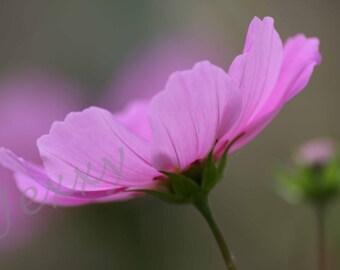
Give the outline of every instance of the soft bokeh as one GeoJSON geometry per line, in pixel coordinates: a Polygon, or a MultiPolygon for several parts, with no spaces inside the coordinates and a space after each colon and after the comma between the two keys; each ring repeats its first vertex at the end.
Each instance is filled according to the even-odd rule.
{"type": "MultiPolygon", "coordinates": [[[[217,63],[226,68],[234,57],[241,52],[248,24],[255,15],[261,17],[269,15],[275,18],[277,28],[284,39],[298,32],[320,38],[323,62],[305,91],[292,102],[258,138],[231,158],[226,178],[212,195],[216,215],[237,258],[240,269],[283,270],[313,269],[315,234],[313,213],[303,206],[290,206],[275,194],[274,168],[286,161],[296,146],[311,138],[325,136],[337,139],[340,135],[340,127],[338,123],[340,93],[338,89],[340,79],[338,75],[340,56],[337,51],[340,46],[340,39],[338,33],[340,3],[336,1],[303,0],[299,1],[261,0],[257,1],[247,0],[187,1],[171,0],[121,1],[58,0],[46,1],[2,0],[0,12],[0,33],[2,38],[0,54],[0,66],[2,74],[29,66],[45,67],[65,74],[95,90],[86,92],[91,103],[99,104],[107,87],[119,96],[120,74],[125,72],[154,41],[190,34],[198,39],[208,37],[208,44],[216,44],[217,63]]],[[[224,269],[220,254],[206,225],[192,208],[168,206],[150,198],[143,198],[135,201],[110,205],[52,210],[63,218],[39,231],[39,237],[9,255],[0,255],[0,269],[70,269],[224,269]]],[[[340,231],[339,202],[329,210],[329,245],[332,252],[332,269],[340,268],[340,231]]]]}
{"type": "MultiPolygon", "coordinates": [[[[15,149],[23,157],[29,158],[37,162],[41,162],[35,146],[36,139],[48,131],[51,124],[54,120],[62,120],[70,110],[80,110],[84,104],[84,98],[82,98],[79,87],[72,83],[60,78],[55,78],[46,73],[35,71],[27,71],[4,76],[0,80],[0,123],[2,131],[0,134],[0,144],[15,149]]],[[[28,206],[31,211],[25,211],[25,208],[21,205],[22,197],[10,172],[0,167],[1,209],[0,221],[1,235],[0,246],[1,252],[11,251],[23,245],[30,245],[26,242],[31,239],[50,224],[51,214],[44,211],[39,211],[40,207],[38,204],[28,206]],[[37,213],[32,215],[35,209],[37,213]]]]}
{"type": "Polygon", "coordinates": [[[104,96],[102,106],[116,110],[122,109],[133,100],[148,100],[157,93],[165,88],[166,83],[170,75],[175,71],[182,70],[191,69],[196,62],[204,60],[208,60],[214,63],[222,63],[223,54],[219,54],[218,46],[208,35],[205,37],[198,37],[192,36],[188,33],[175,36],[159,38],[150,42],[135,53],[131,54],[119,70],[115,74],[107,89],[107,93],[104,96]]]}
{"type": "Polygon", "coordinates": [[[295,158],[297,162],[302,165],[312,166],[315,165],[322,165],[326,163],[336,156],[336,145],[335,141],[330,138],[319,138],[313,139],[308,141],[301,145],[297,151],[295,158]]]}
{"type": "Polygon", "coordinates": [[[308,203],[314,207],[317,205],[326,205],[331,208],[335,199],[339,199],[340,189],[340,164],[336,148],[336,144],[334,140],[330,138],[318,138],[316,139],[312,139],[304,143],[297,148],[291,161],[286,163],[290,164],[279,169],[277,173],[278,183],[278,191],[282,198],[293,204],[304,203],[308,203]]]}

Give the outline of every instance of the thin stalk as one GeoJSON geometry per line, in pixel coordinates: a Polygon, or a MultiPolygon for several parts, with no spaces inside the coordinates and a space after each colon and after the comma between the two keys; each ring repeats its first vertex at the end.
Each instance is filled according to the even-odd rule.
{"type": "Polygon", "coordinates": [[[196,201],[194,205],[199,211],[208,223],[218,245],[225,262],[225,264],[228,270],[237,270],[236,266],[234,262],[232,254],[225,241],[223,235],[216,222],[210,208],[209,202],[207,197],[203,197],[198,201],[196,201]]]}
{"type": "Polygon", "coordinates": [[[326,255],[326,206],[322,203],[320,203],[320,204],[316,206],[317,227],[317,250],[318,270],[327,270],[326,255]]]}

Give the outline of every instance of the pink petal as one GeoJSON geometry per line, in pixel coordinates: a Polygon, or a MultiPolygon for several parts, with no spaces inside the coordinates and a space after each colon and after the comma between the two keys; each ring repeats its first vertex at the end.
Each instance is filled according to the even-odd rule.
{"type": "Polygon", "coordinates": [[[66,187],[78,190],[83,189],[83,185],[87,182],[85,190],[91,191],[98,190],[106,190],[115,186],[142,186],[153,183],[153,178],[160,174],[152,167],[150,160],[150,153],[148,145],[146,141],[134,134],[126,128],[107,111],[96,107],[91,107],[81,112],[75,113],[70,113],[66,118],[64,122],[55,122],[52,127],[49,135],[42,136],[38,141],[38,147],[43,160],[47,175],[56,182],[62,177],[63,185],[66,187]],[[76,179],[77,174],[83,181],[77,182],[76,179]]]}
{"type": "Polygon", "coordinates": [[[83,189],[79,190],[75,188],[71,188],[64,186],[62,181],[55,181],[48,177],[43,168],[32,163],[28,162],[21,158],[17,157],[14,153],[9,150],[0,147],[0,163],[5,167],[13,171],[17,174],[22,174],[27,176],[43,187],[50,190],[57,192],[59,194],[67,195],[81,198],[85,197],[90,198],[95,198],[107,195],[107,192],[112,191],[112,189],[100,190],[93,190],[88,191],[83,189]]]}
{"type": "Polygon", "coordinates": [[[155,96],[152,101],[150,107],[150,117],[153,134],[152,150],[153,158],[153,164],[160,169],[178,168],[183,169],[191,163],[197,160],[204,158],[212,148],[215,142],[232,126],[239,116],[241,101],[237,90],[230,78],[223,70],[207,62],[202,62],[195,65],[195,67],[191,70],[174,73],[170,78],[164,91],[155,96]]]}
{"type": "MultiPolygon", "coordinates": [[[[140,193],[130,192],[125,192],[129,188],[121,186],[114,186],[114,188],[103,190],[88,190],[86,189],[78,190],[64,186],[62,182],[56,182],[49,178],[42,167],[36,165],[28,162],[18,157],[9,150],[0,147],[0,162],[2,165],[15,172],[15,177],[19,190],[32,200],[39,203],[50,204],[64,206],[72,206],[98,202],[124,200],[141,195],[140,193]]],[[[149,186],[141,188],[153,188],[153,186],[149,186]]]]}
{"type": "MultiPolygon", "coordinates": [[[[64,78],[52,76],[44,72],[32,70],[27,70],[22,72],[16,72],[8,74],[2,74],[0,81],[0,124],[1,128],[0,137],[0,145],[8,147],[19,153],[26,158],[38,162],[39,160],[39,155],[34,143],[37,138],[48,131],[52,122],[56,120],[63,119],[68,112],[81,109],[84,100],[80,94],[82,88],[75,83],[64,78]]],[[[18,189],[13,176],[8,170],[0,166],[0,202],[4,207],[0,208],[0,248],[0,252],[5,251],[9,251],[13,248],[19,248],[28,240],[40,231],[41,225],[46,226],[50,220],[45,210],[32,218],[23,211],[20,201],[22,196],[18,189]],[[10,224],[6,225],[5,216],[7,207],[8,209],[10,224]],[[7,225],[9,230],[7,235],[4,235],[7,225]]],[[[39,206],[30,204],[30,208],[39,208],[39,206]]]]}
{"type": "Polygon", "coordinates": [[[241,117],[240,121],[242,125],[247,124],[261,109],[271,95],[277,81],[282,63],[283,49],[282,42],[274,27],[274,22],[272,18],[266,17],[262,22],[259,18],[255,17],[249,27],[244,53],[236,58],[229,69],[229,73],[232,78],[239,86],[242,96],[243,103],[241,117]]]}
{"type": "Polygon", "coordinates": [[[300,34],[287,40],[284,47],[284,56],[283,63],[278,81],[274,92],[266,109],[270,111],[273,107],[288,101],[306,86],[311,76],[315,66],[321,64],[321,55],[319,51],[319,40],[316,38],[306,38],[304,35],[300,34]]]}
{"type": "Polygon", "coordinates": [[[134,101],[122,111],[114,114],[119,121],[132,132],[149,141],[152,137],[152,133],[150,125],[148,118],[149,102],[145,101],[134,101]]]}
{"type": "Polygon", "coordinates": [[[27,197],[31,200],[38,203],[52,205],[57,206],[74,206],[81,205],[93,202],[93,200],[83,199],[75,197],[67,196],[60,195],[48,189],[47,189],[40,185],[34,180],[28,176],[20,173],[16,173],[14,177],[16,181],[18,189],[27,197]]]}
{"type": "Polygon", "coordinates": [[[122,201],[130,199],[135,198],[142,195],[142,193],[132,192],[127,192],[126,189],[122,189],[116,192],[111,192],[112,195],[108,195],[110,191],[103,196],[99,196],[96,198],[91,199],[86,197],[87,194],[84,193],[84,198],[77,196],[67,196],[59,194],[40,185],[33,179],[26,175],[18,173],[16,173],[14,177],[15,177],[18,189],[27,197],[31,200],[38,203],[56,206],[78,206],[93,203],[105,202],[122,201]]]}
{"type": "Polygon", "coordinates": [[[233,146],[233,151],[241,147],[247,143],[266,127],[277,114],[286,102],[305,87],[312,73],[314,66],[320,62],[321,58],[318,48],[318,40],[314,38],[307,39],[302,34],[288,40],[285,45],[283,51],[281,41],[273,26],[273,20],[270,18],[265,18],[262,22],[256,17],[250,25],[245,48],[245,53],[235,59],[230,69],[230,75],[239,83],[242,93],[243,102],[242,113],[240,119],[231,132],[230,132],[223,138],[222,142],[229,141],[242,133],[246,134],[233,146]],[[265,68],[267,72],[263,72],[265,68]]]}

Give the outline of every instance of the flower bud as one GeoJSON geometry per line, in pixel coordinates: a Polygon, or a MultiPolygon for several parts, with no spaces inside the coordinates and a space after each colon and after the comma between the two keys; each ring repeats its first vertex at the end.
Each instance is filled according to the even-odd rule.
{"type": "Polygon", "coordinates": [[[320,138],[318,139],[314,139],[307,142],[300,146],[296,154],[296,160],[298,164],[306,166],[321,166],[325,165],[333,159],[335,155],[335,143],[332,139],[328,138],[320,138]]]}
{"type": "Polygon", "coordinates": [[[291,202],[298,202],[307,201],[319,204],[324,204],[340,194],[340,159],[337,158],[335,144],[333,140],[324,138],[312,140],[299,147],[295,156],[295,163],[291,170],[283,170],[279,173],[280,189],[280,193],[291,202]]]}

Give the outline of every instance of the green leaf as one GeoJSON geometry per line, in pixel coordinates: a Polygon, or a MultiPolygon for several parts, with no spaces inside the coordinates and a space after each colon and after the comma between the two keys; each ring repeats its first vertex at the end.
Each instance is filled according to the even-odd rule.
{"type": "Polygon", "coordinates": [[[202,188],[206,191],[210,191],[216,184],[219,181],[220,177],[219,172],[215,164],[214,158],[213,157],[213,153],[214,149],[212,149],[209,154],[204,166],[203,176],[202,183],[202,188]]]}
{"type": "Polygon", "coordinates": [[[160,171],[169,178],[171,182],[172,187],[176,195],[182,196],[187,198],[188,197],[192,197],[199,193],[201,190],[198,184],[191,179],[183,175],[179,174],[169,173],[171,172],[160,171]]]}
{"type": "Polygon", "coordinates": [[[132,190],[132,192],[143,192],[159,199],[165,202],[169,203],[182,204],[189,203],[192,201],[184,197],[178,195],[160,191],[154,190],[132,190]]]}

